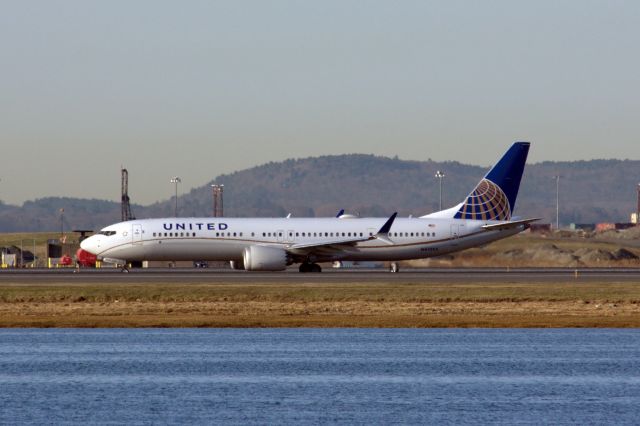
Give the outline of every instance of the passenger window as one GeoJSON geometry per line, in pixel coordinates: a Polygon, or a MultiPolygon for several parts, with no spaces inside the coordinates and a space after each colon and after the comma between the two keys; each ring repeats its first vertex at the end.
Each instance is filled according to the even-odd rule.
{"type": "Polygon", "coordinates": [[[153,237],[157,236],[156,235],[155,231],[153,234],[153,237]]]}
{"type": "Polygon", "coordinates": [[[196,235],[195,231],[192,235],[194,238],[196,235]]]}
{"type": "Polygon", "coordinates": [[[345,235],[344,231],[342,234],[343,238],[345,235]]]}
{"type": "Polygon", "coordinates": [[[282,232],[279,232],[278,234],[281,238],[283,236],[282,232]]]}
{"type": "Polygon", "coordinates": [[[414,233],[412,231],[410,235],[412,237],[414,237],[414,233]]]}
{"type": "Polygon", "coordinates": [[[266,236],[265,232],[262,233],[263,237],[267,237],[266,236]]]}

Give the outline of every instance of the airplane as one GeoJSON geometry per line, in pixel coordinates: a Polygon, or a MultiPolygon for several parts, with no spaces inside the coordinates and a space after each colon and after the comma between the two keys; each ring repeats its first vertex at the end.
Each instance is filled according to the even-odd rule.
{"type": "Polygon", "coordinates": [[[190,261],[194,260],[229,261],[232,268],[250,271],[281,271],[294,264],[299,264],[299,272],[321,272],[320,262],[351,261],[391,261],[391,272],[398,272],[397,261],[439,256],[479,246],[517,234],[528,228],[530,223],[539,219],[511,220],[530,145],[530,142],[515,142],[462,202],[453,207],[419,217],[398,218],[396,212],[387,218],[364,218],[340,213],[337,217],[317,218],[232,218],[220,217],[143,219],[117,223],[106,227],[96,234],[82,241],[81,248],[103,261],[124,265],[130,262],[153,261],[190,261]]]}

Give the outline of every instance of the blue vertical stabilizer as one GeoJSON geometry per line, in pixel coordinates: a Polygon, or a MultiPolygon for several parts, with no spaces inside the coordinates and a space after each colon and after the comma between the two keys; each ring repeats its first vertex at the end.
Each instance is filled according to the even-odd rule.
{"type": "Polygon", "coordinates": [[[461,206],[454,217],[462,219],[491,220],[510,220],[514,208],[530,145],[530,142],[515,142],[497,163],[480,182],[461,206]]]}

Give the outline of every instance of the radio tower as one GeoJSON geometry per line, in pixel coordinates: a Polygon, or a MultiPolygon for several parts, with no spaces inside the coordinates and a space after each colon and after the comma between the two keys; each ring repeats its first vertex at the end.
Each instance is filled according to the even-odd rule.
{"type": "Polygon", "coordinates": [[[123,221],[134,220],[135,218],[132,214],[130,204],[130,199],[128,195],[128,171],[122,167],[121,172],[121,220],[123,221]]]}

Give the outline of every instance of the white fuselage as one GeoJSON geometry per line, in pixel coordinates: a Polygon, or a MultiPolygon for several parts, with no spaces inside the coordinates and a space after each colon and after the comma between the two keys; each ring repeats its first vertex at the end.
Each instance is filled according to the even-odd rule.
{"type": "Polygon", "coordinates": [[[82,242],[82,247],[102,259],[120,259],[128,261],[161,260],[179,261],[183,260],[242,261],[244,249],[251,246],[263,246],[280,247],[297,257],[296,261],[322,262],[339,260],[356,261],[393,261],[433,257],[481,245],[516,234],[524,230],[525,226],[502,230],[485,230],[481,226],[500,222],[489,221],[435,218],[396,218],[388,234],[387,241],[375,238],[345,246],[339,242],[361,238],[374,237],[386,220],[385,218],[166,218],[128,221],[106,227],[100,233],[90,237],[82,242]],[[315,245],[321,246],[316,250],[296,250],[296,245],[315,245]]]}

